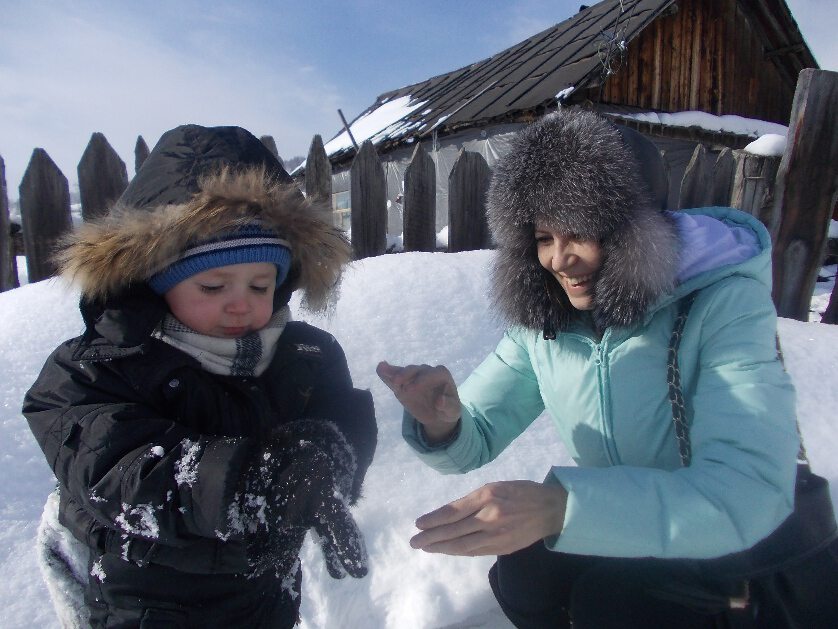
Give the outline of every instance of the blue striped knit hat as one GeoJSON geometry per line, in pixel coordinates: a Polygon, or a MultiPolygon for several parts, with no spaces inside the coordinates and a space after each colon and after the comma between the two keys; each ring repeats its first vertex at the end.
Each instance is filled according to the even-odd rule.
{"type": "Polygon", "coordinates": [[[273,263],[277,268],[276,287],[281,286],[288,274],[291,263],[291,245],[272,231],[266,229],[257,223],[251,223],[233,231],[222,234],[214,238],[191,245],[170,265],[150,278],[147,282],[153,291],[160,295],[164,294],[180,282],[194,275],[218,267],[246,263],[273,263]]]}

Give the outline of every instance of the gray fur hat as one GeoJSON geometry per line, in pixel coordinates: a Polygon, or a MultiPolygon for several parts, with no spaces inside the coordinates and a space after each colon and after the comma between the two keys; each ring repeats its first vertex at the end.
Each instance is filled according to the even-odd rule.
{"type": "Polygon", "coordinates": [[[510,150],[496,165],[487,200],[488,222],[498,248],[493,274],[494,296],[497,307],[508,322],[549,333],[566,328],[571,319],[578,315],[555,278],[541,266],[537,258],[534,228],[540,222],[562,233],[599,242],[602,249],[602,265],[593,287],[594,321],[599,330],[612,326],[629,326],[637,322],[656,299],[673,288],[678,265],[678,239],[674,221],[655,204],[636,157],[638,138],[626,139],[616,126],[594,113],[569,108],[548,115],[523,129],[513,142],[510,150]]]}

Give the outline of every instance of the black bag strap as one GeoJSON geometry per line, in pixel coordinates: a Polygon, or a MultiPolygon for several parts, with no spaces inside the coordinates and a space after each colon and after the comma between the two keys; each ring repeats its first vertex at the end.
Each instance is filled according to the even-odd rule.
{"type": "Polygon", "coordinates": [[[668,393],[681,462],[684,467],[689,466],[691,459],[691,447],[689,433],[689,428],[681,386],[680,371],[678,360],[678,351],[689,312],[695,297],[693,292],[680,301],[669,344],[667,362],[667,375],[668,393]]]}
{"type": "MultiPolygon", "coordinates": [[[[691,461],[691,448],[689,432],[689,425],[681,386],[680,369],[678,359],[678,352],[685,325],[691,308],[695,298],[695,293],[691,293],[680,300],[677,314],[669,342],[667,362],[667,375],[668,393],[681,462],[684,467],[689,466],[691,461]]],[[[795,420],[800,444],[798,456],[798,462],[808,468],[809,464],[802,437],[799,421],[795,420]]],[[[785,369],[784,359],[778,334],[775,338],[778,359],[785,369]]]]}

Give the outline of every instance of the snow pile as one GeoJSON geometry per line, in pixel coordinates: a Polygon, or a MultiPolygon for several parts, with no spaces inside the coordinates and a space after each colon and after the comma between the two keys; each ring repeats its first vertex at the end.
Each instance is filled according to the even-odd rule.
{"type": "Polygon", "coordinates": [[[744,150],[749,153],[764,156],[782,156],[785,150],[787,142],[785,135],[775,134],[770,133],[762,135],[757,139],[747,145],[744,150]]]}
{"type": "MultiPolygon", "coordinates": [[[[304,573],[302,614],[304,628],[508,628],[491,595],[486,577],[492,558],[456,558],[417,552],[408,545],[417,517],[488,482],[507,479],[542,480],[551,465],[571,462],[548,420],[543,416],[493,463],[468,475],[443,477],[421,464],[401,439],[401,409],[374,371],[376,362],[446,364],[460,382],[498,342],[504,327],[493,317],[488,297],[488,272],[493,256],[492,251],[458,253],[404,253],[356,261],[348,268],[335,312],[329,317],[311,317],[300,311],[298,299],[291,301],[294,314],[332,332],[345,348],[355,385],[372,391],[379,423],[379,447],[355,512],[369,550],[370,574],[362,580],[329,578],[317,546],[307,540],[302,555],[304,573]]],[[[4,629],[36,627],[59,628],[32,548],[45,501],[55,481],[19,410],[22,399],[49,353],[59,342],[80,332],[83,325],[76,307],[77,293],[55,279],[0,294],[0,318],[5,324],[0,343],[0,435],[4,447],[0,459],[0,556],[0,607],[4,629]]],[[[798,388],[799,419],[813,467],[832,482],[834,499],[838,480],[838,438],[834,424],[838,393],[832,382],[838,363],[838,326],[781,320],[779,330],[787,365],[798,388]]]]}

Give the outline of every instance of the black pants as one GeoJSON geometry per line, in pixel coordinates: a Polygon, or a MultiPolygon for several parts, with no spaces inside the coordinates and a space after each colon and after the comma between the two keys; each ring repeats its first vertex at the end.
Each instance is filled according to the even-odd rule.
{"type": "Polygon", "coordinates": [[[226,629],[230,627],[243,627],[263,629],[289,629],[296,624],[300,602],[301,570],[286,581],[269,572],[254,578],[231,574],[226,575],[188,574],[167,567],[151,564],[141,568],[110,553],[96,557],[94,572],[103,578],[91,575],[85,594],[85,602],[90,612],[92,628],[123,629],[226,629]]]}
{"type": "Polygon", "coordinates": [[[571,618],[573,629],[591,629],[669,627],[704,629],[729,626],[729,598],[743,595],[743,583],[709,579],[695,564],[687,561],[646,559],[622,559],[572,555],[550,551],[540,542],[513,554],[500,556],[489,572],[490,585],[504,613],[520,629],[570,627],[571,618]]]}

